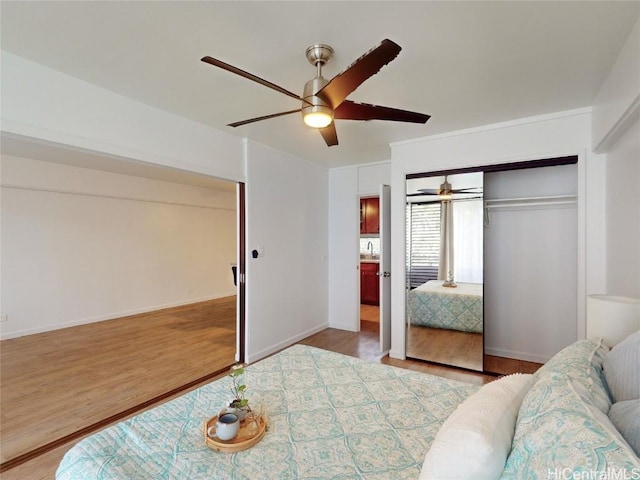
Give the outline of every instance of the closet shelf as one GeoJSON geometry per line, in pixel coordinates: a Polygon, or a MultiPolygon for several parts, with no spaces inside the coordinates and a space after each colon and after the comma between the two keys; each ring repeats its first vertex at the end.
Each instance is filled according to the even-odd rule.
{"type": "Polygon", "coordinates": [[[577,204],[577,195],[563,195],[561,196],[550,196],[528,197],[504,199],[493,199],[485,200],[485,208],[490,209],[516,207],[535,207],[561,205],[577,204]]]}
{"type": "Polygon", "coordinates": [[[491,210],[505,209],[535,209],[560,207],[577,204],[577,195],[562,195],[560,196],[548,196],[528,197],[504,199],[489,199],[484,201],[484,227],[491,227],[491,210]]]}

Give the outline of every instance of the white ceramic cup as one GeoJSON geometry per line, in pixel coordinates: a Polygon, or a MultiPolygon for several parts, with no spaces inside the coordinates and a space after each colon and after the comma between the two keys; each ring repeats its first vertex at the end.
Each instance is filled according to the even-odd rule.
{"type": "Polygon", "coordinates": [[[224,441],[232,439],[236,437],[239,431],[240,422],[237,415],[232,413],[224,413],[218,417],[218,420],[215,426],[209,427],[208,432],[210,437],[216,436],[219,439],[224,441]]]}

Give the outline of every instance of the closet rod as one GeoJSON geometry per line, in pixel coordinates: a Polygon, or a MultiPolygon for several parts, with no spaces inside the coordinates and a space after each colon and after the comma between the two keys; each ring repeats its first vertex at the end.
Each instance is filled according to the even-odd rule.
{"type": "Polygon", "coordinates": [[[562,196],[550,196],[528,197],[505,199],[493,199],[485,200],[485,208],[490,209],[494,208],[528,206],[545,206],[569,204],[575,204],[577,201],[577,195],[564,195],[562,196]]]}

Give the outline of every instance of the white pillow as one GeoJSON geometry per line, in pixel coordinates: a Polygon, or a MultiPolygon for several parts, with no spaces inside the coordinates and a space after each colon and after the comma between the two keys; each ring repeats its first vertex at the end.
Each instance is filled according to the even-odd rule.
{"type": "Polygon", "coordinates": [[[631,400],[640,398],[640,329],[612,348],[612,349],[605,358],[603,364],[604,374],[607,385],[615,403],[620,401],[631,400]]]}
{"type": "Polygon", "coordinates": [[[608,417],[613,424],[640,458],[640,399],[619,402],[612,405],[608,417]]]}
{"type": "Polygon", "coordinates": [[[478,478],[487,479],[496,479],[500,477],[510,451],[517,417],[523,398],[534,382],[535,376],[527,374],[513,374],[485,385],[461,404],[443,424],[425,458],[421,471],[420,480],[450,480],[478,478]]]}

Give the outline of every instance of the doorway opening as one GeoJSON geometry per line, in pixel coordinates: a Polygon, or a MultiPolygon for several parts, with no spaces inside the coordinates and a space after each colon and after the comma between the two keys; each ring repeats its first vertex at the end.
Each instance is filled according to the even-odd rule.
{"type": "Polygon", "coordinates": [[[1,290],[10,319],[2,328],[2,409],[11,421],[2,421],[0,473],[90,432],[208,379],[243,358],[244,334],[244,184],[106,157],[97,153],[77,152],[70,156],[64,146],[47,145],[47,151],[27,158],[3,150],[2,166],[5,173],[30,165],[33,172],[47,172],[51,175],[26,176],[20,188],[3,185],[3,258],[21,269],[11,267],[1,290]],[[54,187],[45,183],[50,178],[70,179],[54,187]],[[234,287],[232,265],[236,265],[239,283],[234,287]],[[34,281],[34,276],[57,279],[53,282],[34,281]],[[74,160],[56,162],[55,157],[74,160]],[[38,319],[28,325],[26,319],[38,319]],[[33,236],[33,231],[47,232],[33,236]]]}
{"type": "Polygon", "coordinates": [[[380,260],[380,217],[379,196],[360,197],[360,236],[359,243],[360,265],[360,329],[366,331],[379,332],[380,312],[380,293],[379,282],[380,260]]]}

